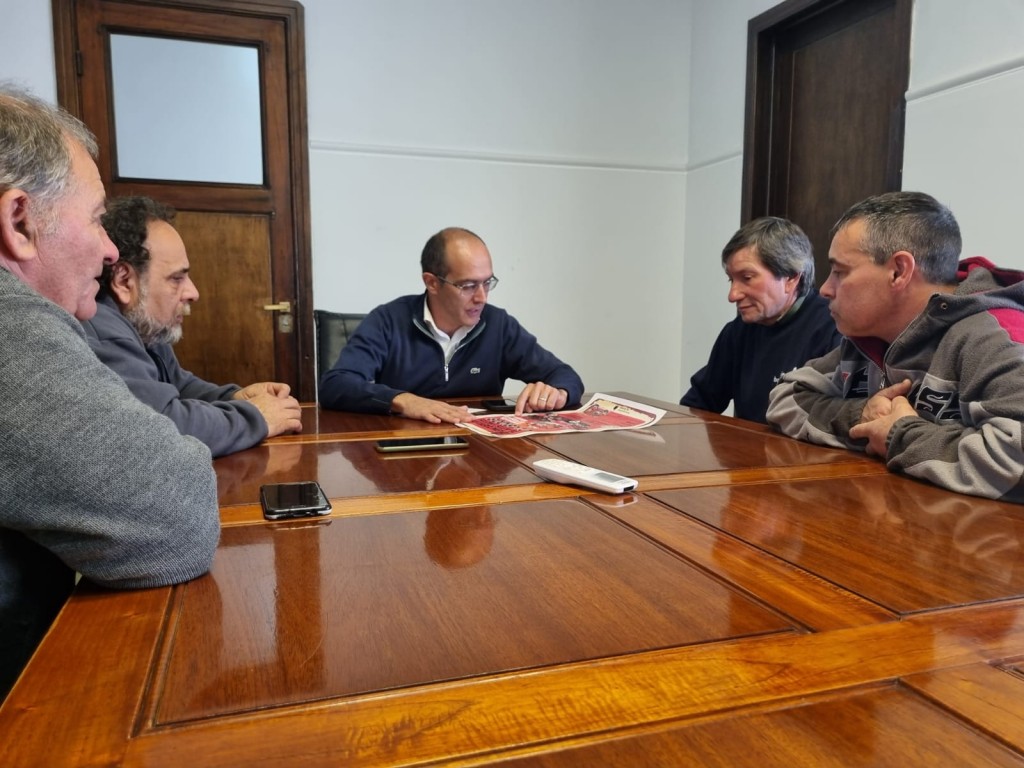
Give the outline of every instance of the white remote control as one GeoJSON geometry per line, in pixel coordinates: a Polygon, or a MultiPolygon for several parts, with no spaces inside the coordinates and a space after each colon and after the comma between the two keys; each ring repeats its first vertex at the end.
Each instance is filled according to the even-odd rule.
{"type": "Polygon", "coordinates": [[[552,481],[578,485],[594,489],[605,493],[618,494],[635,489],[638,485],[637,480],[566,460],[554,459],[545,459],[533,462],[534,469],[541,477],[552,481]]]}

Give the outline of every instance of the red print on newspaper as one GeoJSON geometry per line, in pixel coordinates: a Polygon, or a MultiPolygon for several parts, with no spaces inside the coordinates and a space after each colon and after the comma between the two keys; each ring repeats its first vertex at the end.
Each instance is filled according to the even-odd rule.
{"type": "Polygon", "coordinates": [[[577,410],[533,413],[520,416],[501,414],[477,416],[474,420],[459,425],[480,434],[493,437],[519,437],[532,434],[554,434],[558,433],[637,429],[651,426],[660,420],[666,411],[651,406],[612,396],[598,393],[591,398],[588,403],[577,410]]]}

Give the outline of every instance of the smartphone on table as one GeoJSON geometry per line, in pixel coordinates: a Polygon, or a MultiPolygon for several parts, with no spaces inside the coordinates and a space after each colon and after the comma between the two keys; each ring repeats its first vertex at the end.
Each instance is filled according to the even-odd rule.
{"type": "Polygon", "coordinates": [[[327,515],[332,509],[330,502],[317,482],[311,481],[267,484],[260,487],[260,497],[264,515],[267,520],[276,520],[327,515]]]}
{"type": "Polygon", "coordinates": [[[376,449],[383,453],[453,449],[468,447],[469,443],[464,437],[456,436],[444,436],[440,437],[433,437],[406,439],[390,439],[377,441],[376,449]]]}
{"type": "Polygon", "coordinates": [[[486,399],[481,402],[481,407],[487,411],[493,413],[512,413],[515,411],[516,403],[514,400],[504,399],[486,399]]]}

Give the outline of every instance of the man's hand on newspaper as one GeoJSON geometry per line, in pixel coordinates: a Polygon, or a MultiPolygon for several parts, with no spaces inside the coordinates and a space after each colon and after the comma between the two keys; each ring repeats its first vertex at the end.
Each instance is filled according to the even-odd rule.
{"type": "Polygon", "coordinates": [[[434,424],[468,422],[474,418],[467,406],[456,406],[443,402],[420,397],[408,392],[404,392],[398,395],[392,400],[391,407],[392,412],[407,418],[423,420],[434,424]]]}
{"type": "Polygon", "coordinates": [[[534,382],[527,385],[520,394],[516,402],[515,415],[526,413],[557,410],[563,408],[567,402],[568,394],[566,390],[556,388],[541,382],[534,382]]]}

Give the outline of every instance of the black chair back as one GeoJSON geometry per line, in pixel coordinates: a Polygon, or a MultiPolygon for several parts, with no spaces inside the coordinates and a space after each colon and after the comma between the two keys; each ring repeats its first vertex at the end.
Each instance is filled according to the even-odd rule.
{"type": "Polygon", "coordinates": [[[314,310],[314,318],[317,354],[317,380],[336,363],[342,349],[349,341],[365,314],[340,313],[323,310],[314,310]]]}

